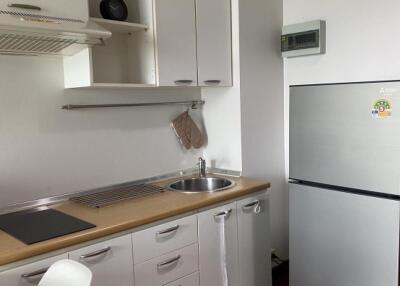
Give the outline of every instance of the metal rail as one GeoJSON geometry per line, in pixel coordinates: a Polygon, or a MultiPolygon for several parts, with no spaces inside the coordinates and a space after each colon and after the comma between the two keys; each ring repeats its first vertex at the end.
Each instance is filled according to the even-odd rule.
{"type": "Polygon", "coordinates": [[[193,109],[196,109],[200,106],[205,104],[205,101],[201,100],[194,100],[190,101],[186,101],[168,102],[143,103],[139,103],[119,104],[103,104],[83,105],[79,105],[69,104],[62,106],[62,109],[67,110],[81,109],[102,108],[109,108],[130,107],[140,107],[155,106],[159,106],[180,105],[189,106],[193,109]]]}

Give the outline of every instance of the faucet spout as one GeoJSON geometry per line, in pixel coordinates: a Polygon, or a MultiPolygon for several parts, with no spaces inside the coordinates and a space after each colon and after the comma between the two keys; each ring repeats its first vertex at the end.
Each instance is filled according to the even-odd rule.
{"type": "Polygon", "coordinates": [[[206,177],[206,161],[202,158],[200,157],[198,162],[199,176],[199,177],[203,178],[206,177]]]}

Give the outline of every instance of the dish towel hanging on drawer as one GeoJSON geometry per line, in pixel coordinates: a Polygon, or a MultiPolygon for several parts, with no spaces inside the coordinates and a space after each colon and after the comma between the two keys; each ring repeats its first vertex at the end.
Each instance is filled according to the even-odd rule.
{"type": "Polygon", "coordinates": [[[227,253],[226,248],[227,244],[226,237],[225,225],[226,217],[222,217],[220,220],[219,226],[220,230],[220,259],[221,263],[222,283],[223,281],[222,286],[228,286],[229,284],[227,266],[227,256],[226,258],[227,253]]]}
{"type": "Polygon", "coordinates": [[[192,147],[198,149],[202,147],[204,143],[204,136],[192,118],[189,114],[189,111],[186,111],[173,120],[171,125],[179,141],[186,149],[190,149],[192,147]]]}

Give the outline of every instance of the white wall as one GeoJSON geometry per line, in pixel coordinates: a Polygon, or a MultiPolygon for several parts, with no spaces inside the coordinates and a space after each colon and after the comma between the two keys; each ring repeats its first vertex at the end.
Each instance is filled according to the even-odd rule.
{"type": "Polygon", "coordinates": [[[204,107],[204,121],[208,136],[208,144],[204,151],[204,155],[209,164],[215,167],[241,171],[242,167],[241,122],[240,91],[240,70],[239,37],[239,0],[232,0],[232,54],[233,88],[202,88],[202,96],[206,103],[204,107]]]}
{"type": "MultiPolygon", "coordinates": [[[[400,79],[400,59],[399,55],[400,35],[400,19],[398,15],[400,8],[400,2],[396,0],[375,1],[369,0],[337,0],[331,1],[309,0],[284,0],[284,25],[319,19],[327,20],[327,51],[325,55],[312,56],[285,60],[285,88],[286,110],[285,114],[286,120],[286,151],[288,151],[288,113],[289,98],[288,86],[294,84],[326,83],[383,80],[400,79]]],[[[280,207],[288,208],[287,202],[280,207]]],[[[288,163],[288,152],[286,158],[288,163]]]]}
{"type": "Polygon", "coordinates": [[[271,211],[272,245],[280,256],[287,257],[288,249],[288,228],[287,202],[287,189],[285,181],[284,139],[283,61],[280,55],[279,39],[282,22],[282,2],[278,0],[248,0],[244,1],[232,0],[233,48],[233,75],[234,87],[226,89],[202,89],[202,96],[207,102],[204,110],[205,118],[209,139],[209,143],[204,152],[206,159],[217,167],[243,171],[243,175],[271,181],[271,211]]]}
{"type": "Polygon", "coordinates": [[[358,81],[379,80],[400,79],[400,59],[399,55],[400,35],[400,19],[398,15],[400,8],[400,2],[396,0],[375,1],[371,0],[339,0],[331,1],[309,0],[284,0],[284,23],[289,24],[318,19],[323,19],[327,21],[327,50],[326,55],[289,59],[285,62],[286,78],[287,84],[297,84],[358,81]]]}
{"type": "Polygon", "coordinates": [[[14,203],[93,188],[161,174],[184,168],[193,167],[202,151],[188,152],[181,149],[170,127],[170,121],[182,111],[184,107],[155,107],[64,111],[59,108],[64,104],[71,103],[79,104],[145,102],[200,98],[200,92],[192,89],[186,90],[167,89],[151,91],[141,90],[63,90],[63,68],[61,59],[13,57],[0,56],[0,207],[14,203]]]}
{"type": "Polygon", "coordinates": [[[283,61],[280,55],[280,34],[282,23],[282,0],[247,0],[239,3],[240,39],[241,108],[243,174],[249,176],[270,181],[272,185],[271,192],[271,217],[272,245],[276,250],[278,255],[284,258],[288,256],[288,209],[284,207],[287,203],[287,188],[285,180],[284,141],[284,107],[283,84],[283,61]]]}

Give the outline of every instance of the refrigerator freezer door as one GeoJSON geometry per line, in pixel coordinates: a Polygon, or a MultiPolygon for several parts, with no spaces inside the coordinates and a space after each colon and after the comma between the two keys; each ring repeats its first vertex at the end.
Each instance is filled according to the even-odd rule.
{"type": "Polygon", "coordinates": [[[389,194],[400,195],[400,82],[390,82],[386,83],[350,84],[290,87],[290,178],[389,194]]]}
{"type": "Polygon", "coordinates": [[[290,184],[290,286],[370,286],[398,286],[399,236],[399,202],[390,200],[321,189],[298,185],[290,184]]]}

